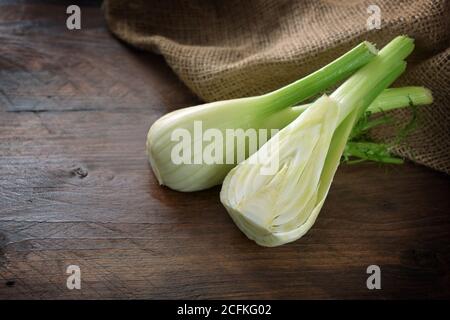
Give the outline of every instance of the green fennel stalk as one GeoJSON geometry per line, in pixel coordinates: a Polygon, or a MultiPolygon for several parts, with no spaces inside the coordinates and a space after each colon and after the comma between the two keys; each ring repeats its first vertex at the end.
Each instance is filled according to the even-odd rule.
{"type": "MultiPolygon", "coordinates": [[[[417,106],[425,105],[431,103],[433,99],[431,93],[427,88],[415,86],[407,86],[409,87],[391,88],[383,90],[381,94],[371,103],[367,109],[371,114],[375,114],[401,108],[407,107],[412,105],[417,106]]],[[[268,128],[283,128],[294,120],[310,107],[312,103],[285,108],[271,115],[264,119],[264,124],[261,126],[268,128]]]]}

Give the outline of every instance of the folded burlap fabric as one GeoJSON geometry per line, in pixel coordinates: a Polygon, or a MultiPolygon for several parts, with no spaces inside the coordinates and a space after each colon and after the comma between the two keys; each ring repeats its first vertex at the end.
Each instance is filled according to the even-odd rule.
{"type": "MultiPolygon", "coordinates": [[[[433,91],[435,101],[432,105],[420,108],[417,128],[402,144],[394,148],[394,152],[416,162],[444,172],[450,173],[450,92],[449,3],[445,0],[379,0],[375,1],[349,0],[247,0],[243,1],[185,0],[146,1],[142,0],[106,0],[103,5],[107,22],[111,30],[116,36],[138,48],[160,53],[183,82],[204,101],[210,101],[262,94],[305,76],[341,55],[361,41],[368,40],[381,47],[398,34],[406,34],[416,39],[416,50],[409,60],[408,70],[395,85],[424,85],[433,91]],[[371,13],[367,11],[370,4],[377,4],[381,11],[381,28],[368,30],[367,21],[371,13]]],[[[389,140],[392,136],[392,129],[379,129],[372,133],[375,139],[389,140]]],[[[399,120],[407,121],[410,110],[392,111],[399,120]]]]}

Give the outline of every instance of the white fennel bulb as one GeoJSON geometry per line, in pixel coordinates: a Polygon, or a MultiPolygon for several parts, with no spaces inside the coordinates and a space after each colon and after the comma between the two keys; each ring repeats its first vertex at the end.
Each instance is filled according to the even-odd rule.
{"type": "Polygon", "coordinates": [[[266,143],[261,149],[231,170],[224,180],[220,196],[221,201],[236,224],[248,237],[263,246],[276,246],[291,242],[303,236],[313,225],[324,203],[347,140],[355,122],[382,91],[386,88],[405,70],[406,64],[403,60],[409,55],[413,48],[413,40],[404,36],[396,38],[383,48],[375,59],[357,72],[342,85],[330,96],[322,96],[297,118],[266,143]]]}

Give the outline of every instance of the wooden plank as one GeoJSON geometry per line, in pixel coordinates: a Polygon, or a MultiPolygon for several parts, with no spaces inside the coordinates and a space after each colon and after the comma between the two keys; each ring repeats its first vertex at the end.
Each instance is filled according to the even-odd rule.
{"type": "Polygon", "coordinates": [[[449,273],[450,251],[449,180],[447,176],[416,165],[384,166],[369,164],[342,167],[338,173],[326,203],[313,229],[302,240],[277,248],[262,248],[249,241],[235,226],[219,202],[219,187],[196,193],[183,194],[158,186],[147,163],[144,147],[146,133],[151,123],[167,111],[198,102],[170,71],[159,57],[131,50],[111,37],[105,28],[98,7],[82,7],[86,28],[77,33],[64,30],[65,6],[54,2],[47,4],[37,1],[0,1],[0,224],[0,299],[19,298],[386,298],[450,298],[449,273]],[[382,268],[382,290],[367,290],[366,285],[366,268],[373,263],[382,268]],[[82,290],[66,289],[66,267],[73,264],[81,266],[82,290]]]}

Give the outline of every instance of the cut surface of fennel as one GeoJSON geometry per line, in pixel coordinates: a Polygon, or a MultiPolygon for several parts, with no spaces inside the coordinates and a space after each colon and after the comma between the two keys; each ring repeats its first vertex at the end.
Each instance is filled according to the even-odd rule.
{"type": "Polygon", "coordinates": [[[224,181],[221,194],[221,200],[234,221],[243,232],[251,239],[262,245],[268,246],[279,245],[300,237],[312,226],[324,200],[319,197],[319,182],[324,164],[326,160],[330,144],[338,123],[339,108],[336,102],[324,95],[314,103],[294,121],[277,134],[277,139],[271,139],[257,152],[231,171],[224,181]],[[278,157],[278,171],[271,175],[263,175],[261,169],[265,166],[271,166],[274,157],[278,157]],[[260,151],[271,156],[255,159],[260,151]]]}

